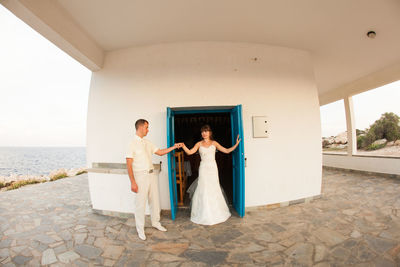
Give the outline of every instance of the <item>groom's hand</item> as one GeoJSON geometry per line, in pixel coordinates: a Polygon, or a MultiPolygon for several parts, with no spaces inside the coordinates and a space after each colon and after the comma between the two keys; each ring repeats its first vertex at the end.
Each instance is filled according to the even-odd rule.
{"type": "Polygon", "coordinates": [[[183,145],[183,143],[175,143],[174,146],[175,150],[177,148],[181,148],[183,145]]]}
{"type": "Polygon", "coordinates": [[[136,192],[134,193],[138,193],[138,185],[135,183],[131,183],[131,191],[136,192]]]}

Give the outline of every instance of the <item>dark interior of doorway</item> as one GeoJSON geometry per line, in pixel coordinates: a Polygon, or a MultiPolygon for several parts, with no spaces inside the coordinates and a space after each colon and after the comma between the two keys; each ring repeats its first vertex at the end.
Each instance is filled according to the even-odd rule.
{"type": "MultiPolygon", "coordinates": [[[[196,143],[202,139],[200,131],[201,127],[206,124],[210,125],[213,132],[214,140],[223,146],[227,148],[231,147],[232,141],[231,130],[231,122],[230,113],[201,113],[197,114],[176,114],[174,120],[175,142],[184,142],[189,149],[193,147],[196,143]]],[[[220,184],[225,192],[229,204],[232,204],[233,196],[233,190],[232,155],[217,151],[215,156],[218,168],[220,184]]],[[[187,177],[187,189],[198,176],[198,171],[200,163],[200,156],[198,150],[197,153],[189,156],[185,154],[185,161],[189,161],[190,163],[192,175],[187,177]]],[[[184,197],[184,203],[186,207],[191,203],[187,192],[184,197]]]]}

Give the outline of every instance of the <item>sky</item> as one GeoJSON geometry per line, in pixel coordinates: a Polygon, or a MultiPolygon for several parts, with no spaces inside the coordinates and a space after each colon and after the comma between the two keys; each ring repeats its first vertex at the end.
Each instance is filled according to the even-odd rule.
{"type": "Polygon", "coordinates": [[[91,71],[72,58],[16,17],[0,4],[0,118],[0,146],[86,146],[86,118],[91,71]]]}
{"type": "MultiPolygon", "coordinates": [[[[0,146],[86,146],[86,119],[91,71],[72,58],[16,17],[0,4],[0,129],[0,146]]],[[[356,128],[361,129],[367,128],[385,112],[393,112],[400,115],[400,81],[354,96],[353,100],[355,112],[356,128]]],[[[321,120],[322,136],[331,136],[346,131],[346,124],[343,100],[341,100],[321,107],[321,120]]]]}

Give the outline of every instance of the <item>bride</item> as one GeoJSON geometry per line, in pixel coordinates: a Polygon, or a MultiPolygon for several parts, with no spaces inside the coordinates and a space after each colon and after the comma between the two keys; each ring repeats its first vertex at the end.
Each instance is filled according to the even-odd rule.
{"type": "MultiPolygon", "coordinates": [[[[215,154],[216,150],[220,151],[227,154],[236,149],[240,141],[238,134],[236,144],[230,148],[226,148],[222,146],[217,142],[213,140],[212,131],[209,125],[204,125],[201,129],[201,133],[203,140],[196,143],[194,147],[190,150],[183,144],[183,148],[187,155],[193,155],[198,149],[199,151],[201,159],[199,170],[199,175],[196,188],[192,198],[191,209],[191,221],[198,224],[207,225],[214,225],[226,221],[231,215],[219,183],[218,170],[215,158],[215,154]]],[[[188,191],[194,190],[192,188],[196,186],[196,180],[190,187],[188,191]]]]}

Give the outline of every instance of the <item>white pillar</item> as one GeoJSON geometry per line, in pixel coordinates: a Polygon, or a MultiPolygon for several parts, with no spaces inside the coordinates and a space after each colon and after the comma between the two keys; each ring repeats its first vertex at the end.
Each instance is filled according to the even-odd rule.
{"type": "Polygon", "coordinates": [[[357,142],[356,131],[354,114],[354,110],[352,98],[351,96],[349,97],[344,98],[344,102],[346,118],[347,134],[348,145],[347,149],[348,153],[348,156],[352,156],[352,155],[357,153],[357,142]]]}

